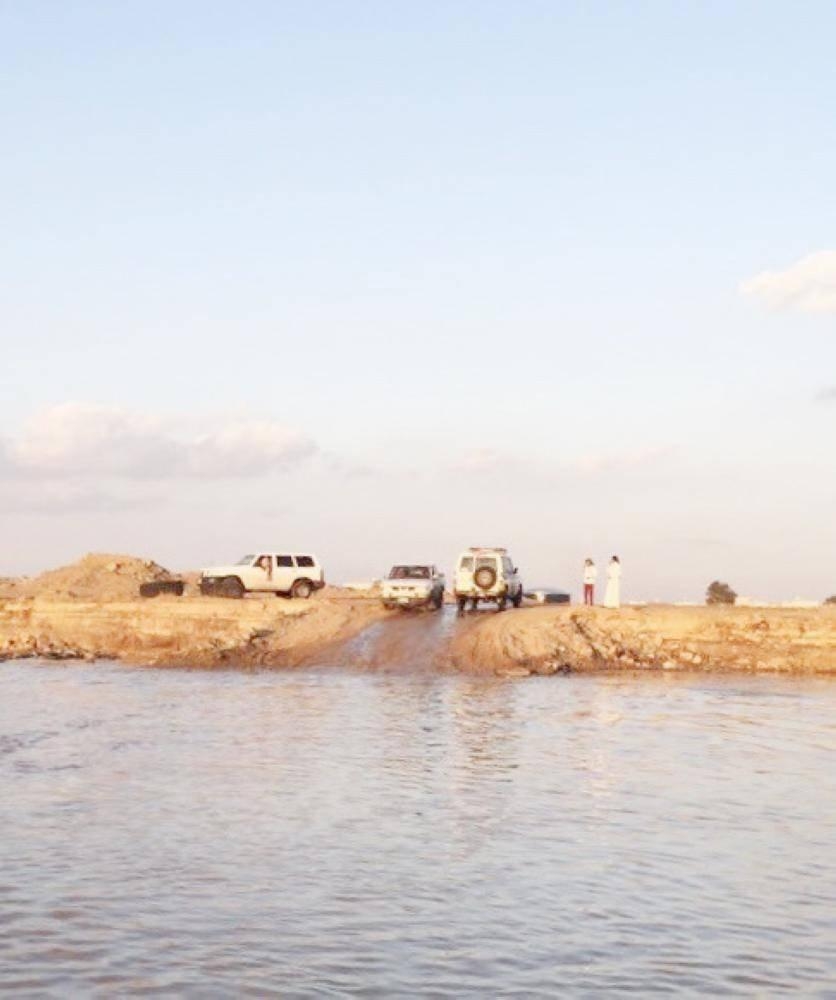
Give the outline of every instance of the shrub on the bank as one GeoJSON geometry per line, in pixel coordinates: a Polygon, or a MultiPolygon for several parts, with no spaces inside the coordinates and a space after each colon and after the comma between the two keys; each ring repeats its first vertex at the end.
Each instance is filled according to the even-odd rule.
{"type": "Polygon", "coordinates": [[[707,605],[720,604],[734,605],[737,597],[736,592],[726,583],[718,581],[714,581],[707,587],[706,598],[707,605]]]}
{"type": "Polygon", "coordinates": [[[824,603],[827,604],[836,604],[836,595],[832,595],[826,599],[824,603]]]}

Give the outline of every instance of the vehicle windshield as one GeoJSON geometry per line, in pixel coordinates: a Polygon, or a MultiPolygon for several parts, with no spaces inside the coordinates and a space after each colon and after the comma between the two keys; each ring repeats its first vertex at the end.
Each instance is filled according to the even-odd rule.
{"type": "Polygon", "coordinates": [[[430,575],[428,566],[416,566],[400,565],[392,568],[389,574],[389,579],[400,579],[415,578],[428,579],[430,575]]]}
{"type": "Polygon", "coordinates": [[[241,566],[250,564],[254,558],[254,554],[249,554],[244,556],[240,559],[234,564],[241,566]]]}

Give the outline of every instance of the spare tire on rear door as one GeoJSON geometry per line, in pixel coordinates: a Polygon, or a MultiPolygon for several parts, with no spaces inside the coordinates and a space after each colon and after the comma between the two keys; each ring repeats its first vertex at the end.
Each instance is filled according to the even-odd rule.
{"type": "Polygon", "coordinates": [[[480,589],[487,590],[495,585],[497,577],[497,573],[495,568],[491,566],[481,566],[476,571],[474,575],[474,580],[476,584],[480,589]]]}

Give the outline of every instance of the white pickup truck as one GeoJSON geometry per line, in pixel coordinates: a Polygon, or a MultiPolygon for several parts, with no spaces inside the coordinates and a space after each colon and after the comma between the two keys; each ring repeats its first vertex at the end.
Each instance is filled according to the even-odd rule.
{"type": "Polygon", "coordinates": [[[381,599],[385,608],[396,608],[431,607],[440,609],[444,600],[445,578],[433,564],[396,564],[381,583],[381,599]]]}
{"type": "Polygon", "coordinates": [[[267,551],[245,555],[235,564],[215,566],[201,570],[199,588],[202,594],[236,598],[241,598],[247,593],[270,593],[297,598],[309,598],[313,592],[325,586],[324,572],[315,555],[267,551]]]}

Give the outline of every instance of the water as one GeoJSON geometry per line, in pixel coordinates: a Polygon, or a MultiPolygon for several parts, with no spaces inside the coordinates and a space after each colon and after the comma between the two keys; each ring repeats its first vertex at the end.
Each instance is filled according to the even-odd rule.
{"type": "Polygon", "coordinates": [[[836,683],[806,679],[719,678],[539,678],[517,683],[415,673],[158,671],[107,665],[28,664],[0,663],[0,990],[12,996],[186,995],[204,997],[271,996],[597,996],[608,993],[836,996],[836,874],[836,683]]]}

